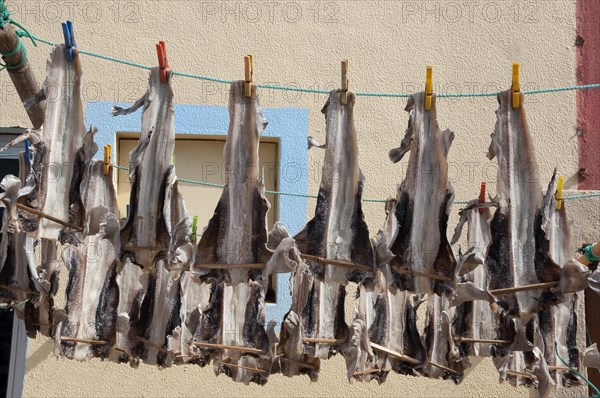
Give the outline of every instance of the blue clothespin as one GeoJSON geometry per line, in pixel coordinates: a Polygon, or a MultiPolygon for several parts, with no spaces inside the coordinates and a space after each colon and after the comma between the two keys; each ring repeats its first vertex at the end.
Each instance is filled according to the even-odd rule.
{"type": "Polygon", "coordinates": [[[24,142],[25,150],[25,159],[28,164],[30,161],[30,144],[28,139],[27,138],[24,142]]]}
{"type": "Polygon", "coordinates": [[[62,26],[65,44],[66,54],[68,62],[73,60],[73,48],[77,46],[75,41],[72,21],[68,20],[62,23],[62,26]]]}

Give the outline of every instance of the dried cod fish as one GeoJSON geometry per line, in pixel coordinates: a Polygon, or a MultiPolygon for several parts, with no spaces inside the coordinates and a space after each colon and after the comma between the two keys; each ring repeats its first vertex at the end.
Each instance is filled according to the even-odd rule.
{"type": "Polygon", "coordinates": [[[265,308],[266,270],[248,270],[233,266],[227,269],[205,270],[201,264],[266,264],[271,255],[267,245],[266,215],[270,206],[264,195],[264,185],[258,169],[258,152],[260,136],[267,124],[257,99],[244,96],[244,81],[236,81],[231,84],[229,104],[230,122],[224,153],[226,169],[226,184],[214,214],[202,236],[196,250],[195,267],[191,275],[183,275],[187,285],[196,291],[192,296],[201,299],[197,304],[198,312],[189,304],[186,305],[193,320],[186,327],[195,326],[193,344],[214,344],[245,347],[249,350],[199,347],[194,349],[192,361],[203,366],[212,360],[216,374],[225,373],[236,382],[265,384],[271,369],[272,359],[271,344],[264,326],[265,308]],[[211,292],[207,296],[207,285],[211,292]],[[196,325],[196,313],[199,317],[196,325]]]}
{"type": "Polygon", "coordinates": [[[180,193],[174,167],[171,162],[175,144],[173,93],[171,86],[171,71],[167,72],[167,84],[160,81],[159,67],[151,69],[147,92],[128,109],[113,107],[113,115],[124,115],[132,113],[143,106],[141,133],[139,143],[130,154],[130,177],[131,181],[130,212],[121,231],[121,265],[117,277],[120,295],[118,310],[116,344],[111,357],[117,361],[129,361],[133,367],[141,360],[147,363],[167,367],[172,365],[176,353],[168,349],[170,335],[180,327],[180,274],[190,264],[193,248],[190,242],[191,222],[180,193]]]}
{"type": "Polygon", "coordinates": [[[93,141],[93,131],[85,139],[80,158],[80,166],[86,168],[80,179],[81,186],[71,190],[80,193],[79,202],[85,216],[83,239],[82,243],[69,243],[63,249],[63,260],[69,270],[69,280],[66,291],[67,301],[61,323],[56,328],[61,333],[54,336],[56,343],[55,353],[69,358],[82,361],[94,356],[103,358],[109,356],[109,350],[114,341],[119,293],[117,285],[117,270],[120,245],[120,236],[119,213],[113,179],[112,168],[106,176],[102,162],[90,160],[97,150],[97,146],[93,141]],[[93,344],[71,341],[65,341],[60,338],[65,337],[87,340],[100,340],[105,344],[93,344]]]}
{"type": "MultiPolygon", "coordinates": [[[[460,221],[455,230],[450,244],[458,243],[463,226],[467,222],[467,242],[468,250],[459,259],[459,274],[463,275],[459,283],[471,283],[483,290],[488,290],[489,278],[484,263],[491,240],[490,223],[492,216],[489,206],[485,206],[477,199],[469,202],[465,208],[459,213],[460,221]]],[[[453,322],[454,334],[460,338],[483,339],[496,339],[499,326],[495,312],[496,306],[482,300],[474,300],[465,302],[457,306],[453,322]]],[[[474,343],[460,342],[459,348],[463,357],[470,355],[475,356],[491,356],[497,351],[493,344],[481,343],[474,343]]]]}
{"type": "MultiPolygon", "coordinates": [[[[408,127],[400,147],[390,151],[389,156],[394,163],[400,161],[409,150],[410,156],[405,180],[398,187],[396,213],[398,228],[390,249],[396,257],[391,261],[392,270],[397,267],[409,271],[442,275],[454,279],[455,275],[456,261],[446,236],[448,217],[454,196],[453,186],[448,182],[448,167],[447,156],[454,134],[451,130],[439,130],[436,118],[435,96],[432,97],[431,111],[425,111],[424,106],[425,93],[421,92],[410,97],[406,109],[410,114],[408,127]]],[[[437,279],[396,273],[394,285],[401,289],[419,293],[451,294],[454,289],[453,283],[437,279]]]]}
{"type": "MultiPolygon", "coordinates": [[[[70,220],[72,184],[78,185],[78,181],[73,181],[78,152],[82,146],[85,133],[84,116],[84,109],[82,97],[82,68],[77,49],[73,48],[73,61],[67,61],[64,45],[58,45],[53,49],[46,67],[47,76],[40,92],[25,103],[26,108],[48,98],[43,125],[37,138],[32,137],[36,132],[28,132],[19,139],[29,138],[36,145],[41,163],[39,170],[34,170],[40,173],[37,197],[39,207],[43,212],[62,220],[70,220]]],[[[43,239],[58,240],[63,229],[63,226],[42,217],[39,222],[38,237],[43,239]]]]}
{"type": "MultiPolygon", "coordinates": [[[[542,310],[538,312],[538,319],[542,340],[539,345],[547,364],[551,366],[562,366],[559,356],[575,369],[579,368],[579,350],[577,346],[578,320],[577,316],[579,303],[578,293],[561,293],[560,302],[556,305],[546,304],[542,310]],[[555,349],[556,342],[558,347],[558,353],[555,349]]],[[[552,260],[558,264],[567,264],[572,257],[573,251],[571,236],[571,228],[567,217],[565,203],[557,210],[555,195],[557,183],[556,169],[544,197],[542,227],[543,232],[538,239],[544,239],[552,260]]],[[[554,370],[549,373],[557,386],[571,387],[579,384],[579,379],[569,372],[561,372],[554,370]]]]}
{"type": "MultiPolygon", "coordinates": [[[[295,238],[301,253],[336,260],[349,261],[371,267],[375,266],[375,257],[361,207],[361,200],[364,177],[359,169],[357,135],[354,127],[353,110],[355,95],[349,91],[347,95],[347,106],[340,103],[341,90],[332,91],[322,111],[326,116],[326,140],[325,157],[319,193],[314,217],[295,238]]],[[[314,365],[319,363],[315,359],[325,359],[340,351],[345,355],[353,355],[351,337],[354,332],[347,324],[344,315],[345,288],[348,281],[359,282],[372,273],[328,264],[309,261],[297,268],[294,277],[294,287],[291,312],[287,315],[295,314],[293,319],[284,322],[284,329],[289,325],[294,327],[289,330],[282,330],[282,337],[279,346],[283,352],[283,359],[296,360],[305,355],[304,362],[314,365]],[[303,342],[302,351],[298,353],[300,338],[292,333],[301,333],[301,338],[324,339],[336,339],[340,344],[303,342]],[[289,345],[286,339],[292,339],[296,342],[289,345]],[[300,321],[297,325],[295,317],[300,321]]],[[[297,372],[308,373],[312,380],[316,380],[319,368],[282,364],[282,372],[291,377],[297,372]]]]}
{"type": "MultiPolygon", "coordinates": [[[[539,175],[532,140],[528,131],[522,93],[520,108],[513,109],[511,100],[512,92],[509,90],[498,94],[499,107],[497,111],[497,120],[488,154],[489,159],[498,158],[497,194],[498,208],[491,223],[492,240],[486,261],[486,265],[490,279],[490,289],[506,288],[543,282],[558,281],[561,269],[552,259],[542,237],[542,194],[539,175]]],[[[523,313],[536,313],[540,306],[539,291],[525,291],[503,295],[499,300],[499,305],[512,316],[519,316],[523,313]]]]}
{"type": "MultiPolygon", "coordinates": [[[[387,215],[384,230],[379,232],[376,239],[373,243],[376,253],[376,262],[377,266],[374,278],[368,278],[359,284],[359,303],[357,311],[357,317],[365,320],[368,330],[369,341],[377,344],[397,353],[416,359],[422,363],[427,358],[416,323],[416,308],[413,295],[406,291],[401,290],[393,286],[394,275],[389,264],[394,257],[389,248],[389,244],[397,230],[397,226],[395,213],[396,207],[396,199],[390,198],[386,203],[386,211],[387,215]]],[[[383,352],[375,350],[369,359],[369,350],[362,350],[362,356],[355,367],[355,379],[362,381],[369,381],[375,379],[380,383],[384,382],[390,370],[403,374],[418,375],[421,367],[383,352]]]]}

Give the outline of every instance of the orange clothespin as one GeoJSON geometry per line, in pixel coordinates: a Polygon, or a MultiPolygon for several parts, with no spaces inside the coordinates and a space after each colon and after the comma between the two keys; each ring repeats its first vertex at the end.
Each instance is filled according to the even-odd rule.
{"type": "Polygon", "coordinates": [[[514,62],[512,69],[512,85],[511,89],[512,93],[512,108],[517,110],[520,106],[520,86],[519,75],[520,63],[514,62]]]}
{"type": "Polygon", "coordinates": [[[433,92],[432,87],[432,66],[427,66],[426,73],[425,97],[425,102],[424,106],[426,111],[430,111],[431,110],[432,100],[432,96],[433,92]]]}
{"type": "Polygon", "coordinates": [[[563,192],[564,180],[564,176],[560,176],[558,180],[557,186],[557,190],[555,195],[556,203],[556,209],[559,210],[562,208],[563,200],[563,192]]]}
{"type": "Polygon", "coordinates": [[[111,145],[108,145],[104,146],[104,175],[108,175],[110,167],[112,154],[112,149],[111,145]]]}
{"type": "Polygon", "coordinates": [[[160,40],[156,46],[158,58],[158,61],[160,69],[160,79],[161,83],[167,83],[167,69],[170,68],[167,57],[166,50],[166,46],[165,41],[160,40]]]}
{"type": "Polygon", "coordinates": [[[348,59],[347,61],[346,59],[341,61],[341,93],[340,100],[341,104],[346,105],[347,103],[347,94],[349,86],[348,71],[348,59]]]}
{"type": "MultiPolygon", "coordinates": [[[[486,199],[486,182],[481,182],[480,193],[479,198],[479,202],[480,204],[485,203],[486,199]]],[[[484,211],[484,209],[483,208],[479,208],[479,212],[481,215],[484,211]]]]}
{"type": "Polygon", "coordinates": [[[245,75],[244,93],[246,97],[251,98],[255,96],[256,91],[256,87],[253,81],[253,54],[249,54],[244,57],[245,75]]]}

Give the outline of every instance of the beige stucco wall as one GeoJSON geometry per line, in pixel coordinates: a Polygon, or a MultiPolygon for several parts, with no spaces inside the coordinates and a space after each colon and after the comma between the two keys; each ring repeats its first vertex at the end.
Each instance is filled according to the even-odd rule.
{"type": "MultiPolygon", "coordinates": [[[[340,59],[350,60],[350,88],[361,91],[412,92],[422,90],[426,64],[433,64],[435,89],[440,92],[496,91],[509,88],[512,61],[521,61],[522,89],[575,85],[575,1],[544,1],[478,0],[465,2],[409,1],[260,1],[256,2],[119,0],[115,2],[74,0],[63,2],[8,1],[17,19],[40,37],[61,42],[60,20],[74,19],[78,47],[150,65],[157,64],[154,44],[160,39],[166,39],[170,64],[176,70],[232,79],[243,77],[243,54],[254,53],[255,78],[258,82],[327,89],[339,86],[340,59]]],[[[265,388],[237,386],[224,377],[215,378],[210,370],[187,366],[160,371],[145,365],[136,370],[104,362],[76,363],[50,358],[51,343],[32,340],[28,355],[25,395],[32,396],[85,395],[162,395],[253,396],[306,395],[353,396],[528,396],[530,391],[497,385],[497,374],[488,360],[478,365],[459,387],[447,382],[392,376],[382,385],[347,384],[340,357],[324,364],[320,382],[311,385],[305,378],[289,379],[274,375],[265,388]]],[[[495,98],[439,99],[438,110],[440,126],[452,128],[457,134],[450,152],[451,176],[459,199],[471,199],[477,194],[480,181],[485,180],[494,192],[495,164],[484,157],[495,121],[495,98]]],[[[355,111],[363,171],[366,177],[365,198],[384,198],[394,194],[396,185],[402,178],[404,165],[392,165],[387,158],[388,149],[398,146],[407,122],[404,99],[359,97],[355,111]]],[[[571,184],[577,171],[576,108],[574,92],[528,96],[525,103],[537,151],[543,184],[556,166],[571,184]]],[[[89,100],[134,101],[144,92],[148,72],[84,56],[85,94],[89,100]]],[[[309,109],[310,134],[324,142],[323,95],[262,90],[261,99],[263,107],[301,107],[309,109]]],[[[175,77],[176,102],[225,106],[228,87],[219,84],[175,77]]],[[[6,73],[0,73],[0,125],[29,125],[6,73]]],[[[37,49],[26,42],[31,63],[38,77],[42,80],[49,47],[41,43],[37,49]]],[[[309,193],[317,193],[323,152],[309,152],[309,193]]],[[[382,204],[364,204],[365,217],[374,233],[384,219],[382,204]]],[[[314,202],[309,201],[308,217],[313,213],[314,202]]],[[[455,211],[450,226],[457,222],[455,211]]]]}

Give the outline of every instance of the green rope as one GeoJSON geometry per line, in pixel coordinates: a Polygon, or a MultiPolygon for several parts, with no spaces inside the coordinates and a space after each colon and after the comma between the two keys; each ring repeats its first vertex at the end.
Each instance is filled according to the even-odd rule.
{"type": "MultiPolygon", "coordinates": [[[[550,93],[577,90],[600,88],[600,83],[596,84],[592,84],[529,90],[523,90],[522,92],[529,95],[534,94],[550,93]]],[[[145,65],[135,62],[121,59],[96,53],[79,49],[79,53],[93,57],[146,70],[152,69],[152,66],[145,65]]],[[[258,83],[256,87],[266,89],[298,92],[322,94],[329,94],[330,90],[313,89],[300,87],[293,87],[258,83]]],[[[234,80],[213,77],[202,75],[184,72],[173,71],[173,75],[217,83],[231,84],[234,80]]],[[[487,92],[483,93],[436,93],[437,98],[453,98],[476,97],[494,97],[498,95],[498,92],[487,92]]],[[[356,91],[355,96],[372,97],[397,98],[408,98],[414,94],[400,93],[368,92],[356,91]]],[[[30,34],[31,39],[49,45],[54,46],[58,44],[30,34]]]]}
{"type": "MultiPolygon", "coordinates": [[[[265,190],[265,193],[275,195],[286,196],[299,197],[315,199],[319,196],[313,195],[301,193],[295,193],[269,190],[265,190]]],[[[221,184],[178,178],[178,181],[195,185],[198,185],[216,188],[224,188],[225,184],[221,184]]],[[[577,195],[562,198],[564,200],[581,199],[592,197],[596,197],[600,196],[600,193],[589,194],[577,195]]],[[[388,201],[384,199],[363,199],[363,202],[372,203],[385,203],[388,201]]],[[[130,168],[114,164],[113,167],[121,170],[128,171],[130,168]]],[[[459,200],[452,202],[455,204],[466,204],[470,201],[459,200]]]]}
{"type": "Polygon", "coordinates": [[[557,342],[555,340],[555,351],[558,358],[570,371],[584,381],[594,390],[596,394],[595,396],[600,396],[600,390],[585,377],[567,363],[562,359],[559,353],[558,346],[557,342]]]}

